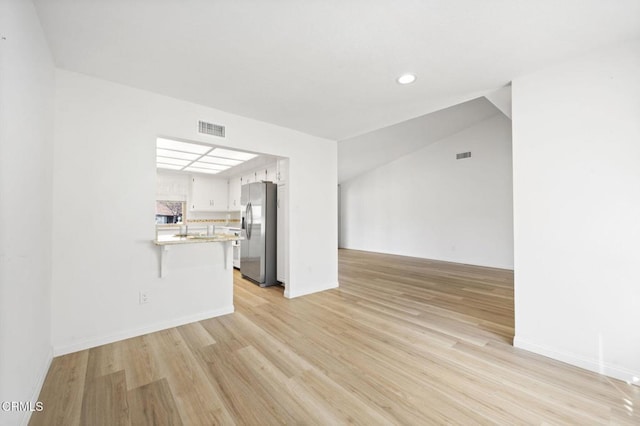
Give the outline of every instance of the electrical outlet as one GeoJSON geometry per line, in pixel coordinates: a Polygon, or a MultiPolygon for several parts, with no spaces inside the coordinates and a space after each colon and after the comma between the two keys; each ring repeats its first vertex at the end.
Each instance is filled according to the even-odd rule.
{"type": "Polygon", "coordinates": [[[139,296],[139,304],[145,304],[149,302],[149,293],[146,291],[140,291],[139,296]]]}

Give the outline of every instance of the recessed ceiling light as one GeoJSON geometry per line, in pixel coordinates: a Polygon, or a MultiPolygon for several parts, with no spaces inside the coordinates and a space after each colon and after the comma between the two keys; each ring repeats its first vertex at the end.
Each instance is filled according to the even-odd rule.
{"type": "Polygon", "coordinates": [[[413,74],[404,74],[398,78],[397,81],[400,84],[404,85],[413,83],[416,79],[416,76],[413,74]]]}

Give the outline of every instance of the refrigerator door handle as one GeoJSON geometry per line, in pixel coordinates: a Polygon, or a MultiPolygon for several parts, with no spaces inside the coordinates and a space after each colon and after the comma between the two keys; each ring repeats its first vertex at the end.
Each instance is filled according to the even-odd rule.
{"type": "Polygon", "coordinates": [[[249,236],[249,228],[248,224],[249,224],[248,220],[249,220],[248,216],[249,208],[249,204],[247,204],[245,208],[245,212],[243,217],[242,220],[242,229],[246,230],[245,231],[245,236],[248,240],[249,236]]]}
{"type": "Polygon", "coordinates": [[[246,231],[247,239],[250,240],[253,226],[253,216],[252,205],[250,201],[247,205],[245,217],[246,217],[246,231]]]}

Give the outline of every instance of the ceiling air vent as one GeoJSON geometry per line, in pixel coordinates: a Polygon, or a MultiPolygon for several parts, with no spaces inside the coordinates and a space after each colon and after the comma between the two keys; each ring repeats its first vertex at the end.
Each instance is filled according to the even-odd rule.
{"type": "Polygon", "coordinates": [[[471,152],[463,152],[465,153],[460,153],[456,154],[456,159],[458,160],[468,158],[472,157],[471,156],[471,152]]]}
{"type": "Polygon", "coordinates": [[[202,121],[199,121],[198,128],[199,133],[204,134],[211,135],[219,137],[225,137],[225,128],[224,126],[206,122],[202,121]]]}

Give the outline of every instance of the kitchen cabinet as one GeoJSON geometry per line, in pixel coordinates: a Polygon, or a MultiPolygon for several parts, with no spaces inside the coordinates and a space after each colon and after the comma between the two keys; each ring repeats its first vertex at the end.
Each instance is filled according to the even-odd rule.
{"type": "Polygon", "coordinates": [[[189,205],[191,211],[227,211],[228,205],[228,183],[226,179],[220,179],[203,176],[197,176],[193,175],[191,178],[189,205]]]}
{"type": "MultiPolygon", "coordinates": [[[[247,183],[260,182],[267,181],[271,181],[275,184],[275,180],[268,179],[270,176],[268,172],[268,168],[265,166],[257,169],[247,177],[247,183]]],[[[270,175],[275,176],[275,171],[270,175]]]]}
{"type": "Polygon", "coordinates": [[[276,166],[276,181],[278,184],[287,183],[288,177],[288,159],[281,159],[277,161],[276,166]]]}
{"type": "Polygon", "coordinates": [[[249,173],[242,175],[242,179],[241,184],[245,185],[250,183],[266,181],[268,182],[277,183],[278,177],[277,163],[275,161],[274,163],[267,165],[261,167],[256,169],[249,173]]]}
{"type": "Polygon", "coordinates": [[[228,207],[228,211],[241,211],[241,177],[235,177],[230,179],[229,180],[229,184],[228,207]]]}
{"type": "Polygon", "coordinates": [[[250,173],[244,174],[241,178],[241,185],[245,185],[251,183],[257,182],[257,172],[253,171],[250,173]]]}
{"type": "Polygon", "coordinates": [[[276,163],[272,163],[274,164],[268,165],[265,169],[265,176],[264,180],[268,181],[269,182],[277,183],[277,167],[276,163]]]}

